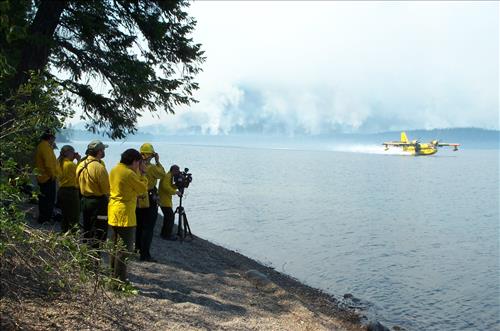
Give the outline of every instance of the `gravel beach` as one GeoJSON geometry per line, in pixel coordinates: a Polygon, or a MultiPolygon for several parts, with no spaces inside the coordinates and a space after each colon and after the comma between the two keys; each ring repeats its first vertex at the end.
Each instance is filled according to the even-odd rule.
{"type": "MultiPolygon", "coordinates": [[[[14,302],[3,302],[2,311],[16,315],[15,322],[1,323],[4,329],[61,330],[251,330],[366,330],[366,326],[361,325],[357,314],[344,306],[332,296],[303,284],[292,278],[276,271],[240,254],[196,237],[191,241],[167,241],[159,238],[160,222],[159,218],[153,241],[152,254],[158,262],[141,262],[135,259],[129,262],[129,280],[138,290],[138,295],[125,295],[107,291],[97,299],[89,287],[88,294],[82,293],[67,299],[63,298],[48,302],[37,300],[26,300],[17,309],[14,302]]],[[[42,227],[48,230],[57,230],[58,224],[42,227]]]]}

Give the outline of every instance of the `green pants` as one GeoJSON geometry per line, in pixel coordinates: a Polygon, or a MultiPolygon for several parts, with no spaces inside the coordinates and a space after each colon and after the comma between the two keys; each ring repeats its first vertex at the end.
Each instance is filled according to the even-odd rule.
{"type": "Polygon", "coordinates": [[[84,242],[90,245],[94,248],[100,248],[101,243],[106,242],[108,226],[106,217],[107,213],[108,200],[106,196],[94,197],[83,196],[81,202],[81,206],[83,214],[83,230],[84,242]]]}
{"type": "Polygon", "coordinates": [[[113,277],[118,278],[123,282],[127,281],[126,260],[133,251],[134,241],[135,227],[120,227],[112,226],[111,229],[112,229],[113,253],[110,257],[111,268],[113,271],[113,277]],[[120,248],[118,246],[118,242],[122,242],[124,247],[120,248]]]}
{"type": "Polygon", "coordinates": [[[66,232],[70,230],[75,232],[78,228],[80,211],[80,199],[78,189],[74,187],[61,187],[58,192],[58,202],[62,212],[63,220],[62,218],[61,228],[62,232],[66,232]]]}

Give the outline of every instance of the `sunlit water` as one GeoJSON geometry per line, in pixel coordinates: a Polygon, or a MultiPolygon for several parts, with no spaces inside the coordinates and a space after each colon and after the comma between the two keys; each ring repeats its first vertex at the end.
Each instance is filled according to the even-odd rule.
{"type": "MultiPolygon", "coordinates": [[[[361,299],[365,308],[384,324],[402,326],[409,330],[499,330],[500,321],[499,230],[499,150],[462,150],[455,153],[443,150],[431,157],[415,157],[384,153],[380,147],[358,146],[331,148],[327,146],[322,150],[248,148],[181,145],[154,143],[163,164],[177,163],[182,167],[189,167],[194,179],[187,191],[184,203],[191,227],[196,235],[240,252],[338,297],[348,292],[361,299]]],[[[110,143],[105,160],[109,170],[115,165],[122,151],[129,147],[139,148],[139,143],[110,143]]],[[[74,143],[81,152],[84,143],[74,143]]]]}

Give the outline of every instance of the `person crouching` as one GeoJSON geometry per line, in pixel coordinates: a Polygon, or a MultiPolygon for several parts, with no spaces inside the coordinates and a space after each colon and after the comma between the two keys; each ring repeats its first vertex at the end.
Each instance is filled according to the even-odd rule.
{"type": "Polygon", "coordinates": [[[136,221],[135,209],[138,196],[142,195],[147,193],[147,178],[144,176],[145,170],[141,154],[136,149],[129,149],[122,153],[120,162],[111,170],[109,178],[110,180],[110,197],[108,207],[108,223],[112,231],[112,239],[114,247],[113,253],[110,257],[110,261],[114,276],[125,282],[127,277],[126,266],[125,260],[133,250],[136,221]],[[126,248],[126,252],[118,249],[118,241],[121,240],[126,248]]]}

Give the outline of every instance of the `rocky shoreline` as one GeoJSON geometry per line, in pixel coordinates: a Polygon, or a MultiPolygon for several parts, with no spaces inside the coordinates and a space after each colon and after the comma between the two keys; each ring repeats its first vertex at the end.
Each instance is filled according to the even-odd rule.
{"type": "Polygon", "coordinates": [[[172,321],[164,320],[160,317],[156,319],[154,328],[167,329],[184,328],[222,330],[366,330],[359,322],[359,317],[353,310],[342,308],[338,301],[330,295],[305,285],[290,277],[278,272],[236,252],[224,248],[197,237],[192,241],[179,242],[165,241],[155,237],[151,254],[159,261],[155,263],[132,262],[130,269],[130,280],[139,290],[141,296],[156,300],[165,300],[162,310],[166,315],[175,314],[175,307],[179,305],[191,313],[188,319],[172,326],[172,321]]]}
{"type": "MultiPolygon", "coordinates": [[[[90,300],[88,295],[82,293],[76,298],[48,303],[44,302],[24,302],[18,327],[12,328],[43,330],[49,329],[70,330],[206,330],[341,330],[345,331],[378,330],[360,323],[360,316],[343,302],[320,290],[307,286],[292,278],[242,255],[195,236],[193,241],[166,241],[159,237],[161,223],[159,218],[151,251],[157,262],[143,262],[133,259],[129,264],[129,280],[138,291],[138,295],[123,295],[107,291],[102,298],[90,300]],[[96,306],[90,309],[88,302],[92,302],[96,306]]],[[[44,230],[58,230],[58,224],[43,225],[44,230]]]]}

